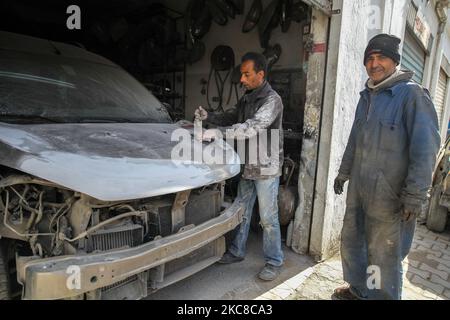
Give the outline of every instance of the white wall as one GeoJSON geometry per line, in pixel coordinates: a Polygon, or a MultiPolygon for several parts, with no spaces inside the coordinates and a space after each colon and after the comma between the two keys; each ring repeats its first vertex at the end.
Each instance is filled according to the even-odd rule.
{"type": "Polygon", "coordinates": [[[332,34],[336,34],[336,28],[340,27],[339,40],[335,40],[336,35],[330,40],[329,55],[337,51],[339,54],[336,60],[328,60],[334,65],[329,65],[325,90],[324,115],[321,136],[319,167],[317,181],[323,181],[317,186],[313,220],[313,228],[311,244],[311,250],[317,256],[326,258],[335,253],[338,248],[340,235],[345,209],[345,196],[335,196],[333,189],[333,183],[337,173],[352,125],[360,91],[361,91],[367,78],[363,64],[363,54],[369,37],[368,32],[370,0],[352,1],[348,0],[334,1],[334,9],[341,8],[341,16],[333,16],[332,21],[332,34]],[[326,181],[326,185],[321,184],[326,181]]]}

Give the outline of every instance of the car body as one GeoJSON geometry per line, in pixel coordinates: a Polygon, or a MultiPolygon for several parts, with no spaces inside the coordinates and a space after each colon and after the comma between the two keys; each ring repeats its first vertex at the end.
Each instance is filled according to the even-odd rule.
{"type": "Polygon", "coordinates": [[[0,298],[11,298],[17,288],[23,299],[138,299],[188,276],[216,262],[225,250],[224,236],[242,222],[242,207],[238,198],[231,203],[225,203],[224,190],[225,181],[240,173],[240,160],[229,145],[224,147],[234,155],[226,164],[208,164],[197,161],[173,161],[172,152],[178,141],[173,141],[173,132],[184,128],[178,123],[173,123],[163,105],[136,80],[112,62],[78,47],[0,31],[0,242],[2,249],[0,256],[0,283],[8,283],[8,288],[0,288],[0,298]]]}

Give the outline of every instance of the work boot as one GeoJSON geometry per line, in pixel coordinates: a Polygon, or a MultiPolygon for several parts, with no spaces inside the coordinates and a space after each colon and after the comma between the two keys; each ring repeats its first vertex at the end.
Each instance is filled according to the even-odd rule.
{"type": "Polygon", "coordinates": [[[281,271],[281,266],[278,267],[270,264],[266,264],[263,269],[262,269],[258,275],[258,276],[261,280],[268,281],[272,281],[276,279],[279,275],[281,271]]]}
{"type": "Polygon", "coordinates": [[[366,300],[355,293],[353,291],[350,286],[344,286],[336,289],[335,289],[333,294],[332,297],[333,300],[366,300]]]}
{"type": "Polygon", "coordinates": [[[234,255],[228,251],[227,251],[218,262],[218,263],[223,264],[230,264],[240,262],[244,260],[244,258],[238,257],[234,255]]]}

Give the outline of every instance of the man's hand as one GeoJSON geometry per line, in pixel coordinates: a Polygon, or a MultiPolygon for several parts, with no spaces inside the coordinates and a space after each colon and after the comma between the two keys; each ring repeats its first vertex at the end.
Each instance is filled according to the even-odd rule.
{"type": "Polygon", "coordinates": [[[204,121],[207,120],[208,116],[208,112],[200,106],[196,109],[195,114],[195,119],[198,120],[204,121]]]}
{"type": "Polygon", "coordinates": [[[347,181],[339,176],[335,179],[334,184],[334,191],[336,195],[341,195],[343,192],[344,184],[347,181]]]}
{"type": "Polygon", "coordinates": [[[401,212],[403,222],[408,222],[412,221],[416,219],[420,216],[421,210],[421,208],[419,207],[404,205],[403,206],[401,212]]]}
{"type": "Polygon", "coordinates": [[[217,140],[219,138],[223,138],[222,134],[219,130],[215,129],[209,129],[205,131],[204,130],[202,140],[205,141],[209,142],[213,140],[217,140]]]}

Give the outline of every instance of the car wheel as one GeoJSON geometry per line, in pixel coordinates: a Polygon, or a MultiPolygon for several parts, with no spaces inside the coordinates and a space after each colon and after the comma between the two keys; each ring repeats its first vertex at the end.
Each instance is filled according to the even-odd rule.
{"type": "Polygon", "coordinates": [[[427,228],[432,231],[437,232],[442,232],[445,230],[447,218],[448,210],[447,208],[439,205],[440,198],[442,193],[442,184],[437,184],[432,189],[430,203],[428,210],[427,221],[427,228]]]}

